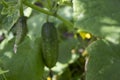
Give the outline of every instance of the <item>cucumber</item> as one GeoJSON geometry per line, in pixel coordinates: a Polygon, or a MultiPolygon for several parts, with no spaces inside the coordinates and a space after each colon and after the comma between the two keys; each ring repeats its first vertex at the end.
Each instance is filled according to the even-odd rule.
{"type": "Polygon", "coordinates": [[[27,34],[28,30],[26,22],[27,18],[24,16],[23,16],[19,18],[16,24],[16,35],[15,44],[17,44],[17,45],[21,43],[21,41],[22,43],[25,38],[27,34]]]}
{"type": "Polygon", "coordinates": [[[57,30],[54,25],[55,24],[51,22],[47,22],[43,24],[41,33],[42,41],[42,55],[44,63],[48,68],[50,68],[54,67],[57,61],[58,57],[58,37],[57,30]]]}
{"type": "Polygon", "coordinates": [[[23,42],[27,34],[28,30],[26,20],[27,22],[27,17],[23,16],[19,17],[19,18],[12,28],[10,29],[11,33],[12,31],[15,37],[14,51],[16,54],[17,50],[17,46],[22,42],[23,42]]]}

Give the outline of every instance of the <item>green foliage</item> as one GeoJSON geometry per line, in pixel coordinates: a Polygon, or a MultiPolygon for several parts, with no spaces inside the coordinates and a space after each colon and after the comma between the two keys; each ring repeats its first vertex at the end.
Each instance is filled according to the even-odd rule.
{"type": "Polygon", "coordinates": [[[120,52],[119,54],[120,45],[116,45],[112,43],[108,42],[105,40],[99,40],[90,45],[87,49],[89,54],[90,54],[89,59],[89,63],[87,65],[87,69],[86,80],[111,80],[115,79],[113,80],[118,80],[120,79],[119,77],[120,73],[119,70],[120,64],[119,66],[120,60],[120,52]]]}
{"type": "Polygon", "coordinates": [[[18,4],[16,4],[16,1],[11,1],[13,2],[10,1],[6,2],[8,1],[5,2],[6,1],[2,0],[0,5],[0,14],[1,12],[0,17],[0,23],[1,27],[0,28],[2,27],[2,29],[9,30],[13,25],[15,23],[19,16],[18,15],[18,4]],[[3,1],[6,3],[6,7],[2,2],[3,1]]]}
{"type": "Polygon", "coordinates": [[[28,38],[26,38],[24,42],[20,45],[18,46],[18,50],[16,54],[13,52],[13,48],[14,40],[9,41],[9,42],[5,47],[3,50],[0,50],[1,54],[0,53],[0,57],[2,61],[1,66],[2,64],[1,68],[3,68],[5,70],[9,70],[9,72],[5,73],[5,77],[9,80],[28,80],[26,79],[33,80],[39,80],[42,75],[44,66],[42,61],[41,58],[41,53],[40,49],[41,45],[40,47],[41,43],[40,45],[40,39],[38,39],[33,43],[35,44],[30,44],[32,43],[30,39],[28,38]]]}
{"type": "Polygon", "coordinates": [[[120,7],[119,3],[120,1],[118,0],[113,1],[111,0],[98,0],[94,1],[92,0],[88,1],[82,0],[73,0],[74,16],[76,22],[75,23],[75,27],[77,27],[81,29],[82,30],[88,31],[89,32],[95,35],[96,36],[108,38],[108,36],[110,40],[114,37],[114,40],[119,42],[118,36],[120,35],[120,29],[119,25],[120,27],[119,20],[120,22],[119,16],[120,18],[120,13],[119,9],[120,7]],[[117,6],[112,6],[115,5],[117,6]],[[113,36],[114,35],[115,35],[117,36],[113,36]]]}
{"type": "Polygon", "coordinates": [[[88,1],[82,0],[73,0],[74,16],[75,23],[75,27],[80,29],[81,31],[85,31],[89,32],[100,39],[102,38],[106,40],[98,40],[94,42],[90,45],[89,45],[87,49],[87,53],[89,54],[88,63],[87,65],[86,80],[111,80],[116,79],[114,80],[119,80],[118,74],[119,75],[120,75],[119,70],[119,55],[120,31],[120,26],[119,21],[120,13],[118,9],[119,8],[120,8],[119,2],[120,2],[119,0],[111,1],[113,0],[98,0],[94,1],[92,0],[88,1]],[[112,6],[115,5],[117,6],[112,6]]]}
{"type": "Polygon", "coordinates": [[[34,15],[30,17],[27,22],[28,28],[28,32],[29,30],[28,35],[32,40],[36,40],[36,38],[41,37],[41,28],[43,24],[46,20],[45,19],[46,15],[41,13],[38,14],[39,13],[34,14],[32,14],[34,15]]]}
{"type": "Polygon", "coordinates": [[[68,39],[64,41],[60,42],[59,47],[59,56],[58,61],[64,64],[67,63],[69,63],[70,59],[71,61],[72,55],[72,51],[71,53],[72,49],[75,49],[77,44],[78,44],[78,40],[74,39],[75,38],[71,38],[69,39],[68,39]]]}
{"type": "MultiPolygon", "coordinates": [[[[120,60],[120,23],[119,25],[120,19],[120,10],[119,0],[1,0],[0,3],[0,80],[47,80],[48,76],[52,76],[53,80],[67,80],[65,79],[72,80],[120,80],[119,76],[120,74],[119,66],[120,60]],[[55,66],[50,70],[54,71],[50,74],[49,71],[44,65],[45,62],[41,59],[43,58],[41,54],[42,52],[42,45],[41,38],[42,26],[47,20],[54,23],[56,28],[57,28],[59,49],[58,54],[59,54],[58,59],[55,66]],[[23,32],[23,34],[19,33],[20,37],[15,37],[13,32],[12,34],[10,31],[15,25],[13,24],[17,24],[17,26],[25,26],[17,23],[23,12],[25,17],[26,14],[28,18],[27,21],[22,20],[27,26],[28,30],[27,34],[23,32]],[[14,53],[14,49],[15,39],[19,39],[19,38],[23,40],[19,42],[16,54],[14,53]],[[22,38],[24,37],[24,41],[22,38]],[[48,18],[49,15],[49,20],[48,18]]],[[[15,33],[20,32],[24,28],[18,27],[14,29],[15,33]]],[[[55,50],[55,48],[51,47],[51,50],[55,50]]],[[[51,31],[55,35],[57,34],[53,31],[51,31]]],[[[50,41],[53,38],[49,37],[50,41]]]]}

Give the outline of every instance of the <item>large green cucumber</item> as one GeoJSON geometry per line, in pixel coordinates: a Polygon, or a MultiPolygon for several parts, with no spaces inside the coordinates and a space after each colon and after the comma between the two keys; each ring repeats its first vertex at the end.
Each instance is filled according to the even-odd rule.
{"type": "Polygon", "coordinates": [[[43,59],[43,60],[45,64],[48,68],[50,68],[54,67],[57,61],[58,57],[58,38],[57,31],[53,23],[51,22],[47,22],[43,24],[42,29],[41,35],[42,37],[42,47],[43,55],[42,53],[43,59]]]}

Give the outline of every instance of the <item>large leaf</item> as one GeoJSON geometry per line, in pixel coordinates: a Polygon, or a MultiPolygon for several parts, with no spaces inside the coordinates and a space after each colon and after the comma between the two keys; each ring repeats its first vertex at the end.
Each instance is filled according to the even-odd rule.
{"type": "Polygon", "coordinates": [[[58,61],[62,63],[68,63],[72,58],[72,52],[71,54],[72,49],[75,49],[77,44],[78,44],[78,40],[73,38],[69,38],[71,39],[68,39],[64,41],[62,41],[59,45],[59,54],[58,61]]]}
{"type": "Polygon", "coordinates": [[[111,0],[73,0],[74,16],[76,22],[75,23],[75,27],[77,27],[81,29],[82,30],[87,31],[91,33],[96,36],[103,37],[107,37],[108,39],[108,36],[110,41],[112,38],[112,42],[114,40],[119,41],[120,37],[120,17],[119,19],[120,15],[120,4],[119,6],[120,0],[113,0],[115,1],[111,0]]]}
{"type": "Polygon", "coordinates": [[[41,28],[43,24],[43,22],[44,24],[46,20],[46,16],[47,15],[40,13],[36,15],[35,15],[28,19],[27,23],[28,25],[29,33],[28,34],[30,38],[34,40],[39,37],[41,36],[41,28]]]}
{"type": "Polygon", "coordinates": [[[119,65],[120,61],[120,45],[115,45],[104,40],[99,40],[95,42],[90,45],[87,49],[88,52],[90,56],[89,57],[88,63],[87,65],[86,80],[120,80],[120,76],[119,78],[120,72],[120,63],[119,65]]]}
{"type": "Polygon", "coordinates": [[[40,80],[41,75],[42,76],[44,69],[43,71],[44,66],[42,60],[41,61],[41,56],[40,39],[37,39],[31,46],[31,40],[28,38],[26,38],[24,42],[18,46],[18,50],[16,54],[13,51],[13,46],[14,42],[13,40],[7,44],[5,48],[2,50],[0,50],[0,57],[2,61],[1,68],[5,70],[9,70],[9,72],[5,74],[5,75],[7,79],[8,80],[40,80]]]}

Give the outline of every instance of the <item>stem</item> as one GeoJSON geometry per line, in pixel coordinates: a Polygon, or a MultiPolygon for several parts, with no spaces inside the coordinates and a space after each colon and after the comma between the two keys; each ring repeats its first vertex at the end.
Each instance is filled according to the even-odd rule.
{"type": "Polygon", "coordinates": [[[31,8],[41,12],[45,14],[53,16],[59,19],[64,22],[67,26],[72,28],[73,26],[73,24],[64,18],[57,14],[56,15],[53,13],[49,11],[43,9],[30,3],[26,1],[24,1],[24,3],[26,6],[31,7],[31,8]]]}
{"type": "MultiPolygon", "coordinates": [[[[47,0],[49,12],[50,10],[51,12],[52,8],[50,0],[47,0]]],[[[47,15],[47,19],[46,19],[48,23],[49,19],[49,15],[47,15]]]]}
{"type": "Polygon", "coordinates": [[[51,79],[52,80],[53,76],[53,72],[50,68],[49,71],[49,76],[51,79]]]}
{"type": "Polygon", "coordinates": [[[18,0],[19,7],[20,15],[21,16],[23,16],[24,15],[23,10],[23,0],[18,0]]]}
{"type": "Polygon", "coordinates": [[[69,26],[67,27],[73,27],[73,24],[64,18],[57,14],[54,16],[56,17],[62,21],[67,25],[69,26]]]}
{"type": "Polygon", "coordinates": [[[53,15],[54,14],[50,12],[39,7],[30,3],[26,1],[24,1],[24,4],[29,7],[31,7],[31,8],[41,12],[49,15],[53,15]]]}
{"type": "Polygon", "coordinates": [[[49,10],[51,10],[52,9],[51,2],[50,0],[47,0],[49,10]]]}

